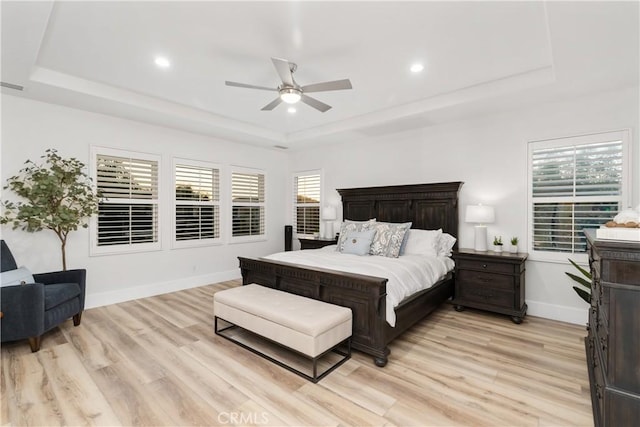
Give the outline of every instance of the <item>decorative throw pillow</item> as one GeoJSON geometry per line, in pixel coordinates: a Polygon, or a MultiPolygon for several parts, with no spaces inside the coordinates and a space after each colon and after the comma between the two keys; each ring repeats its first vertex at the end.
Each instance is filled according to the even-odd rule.
{"type": "Polygon", "coordinates": [[[372,225],[376,222],[376,218],[365,221],[357,221],[345,220],[341,225],[339,237],[337,244],[337,251],[342,252],[343,245],[347,237],[348,233],[353,232],[365,231],[371,229],[372,229],[372,225]]]}
{"type": "Polygon", "coordinates": [[[371,244],[373,240],[374,236],[376,232],[375,230],[365,230],[367,231],[353,232],[348,233],[342,248],[342,253],[345,253],[359,255],[361,256],[369,254],[371,244]]]}
{"type": "Polygon", "coordinates": [[[397,224],[393,223],[378,222],[372,225],[376,232],[374,239],[371,245],[370,254],[375,255],[397,258],[399,256],[400,248],[407,230],[409,230],[412,224],[411,222],[397,224]]]}
{"type": "Polygon", "coordinates": [[[14,270],[11,270],[0,273],[0,286],[4,287],[17,285],[35,283],[34,279],[31,273],[28,269],[24,267],[19,268],[14,270]]]}
{"type": "Polygon", "coordinates": [[[401,254],[423,255],[432,256],[437,256],[439,243],[442,233],[442,229],[432,230],[410,229],[407,233],[406,243],[401,250],[401,254]]]}
{"type": "Polygon", "coordinates": [[[438,256],[444,256],[448,257],[452,255],[452,249],[456,241],[456,238],[446,233],[442,233],[439,240],[438,247],[438,256]]]}

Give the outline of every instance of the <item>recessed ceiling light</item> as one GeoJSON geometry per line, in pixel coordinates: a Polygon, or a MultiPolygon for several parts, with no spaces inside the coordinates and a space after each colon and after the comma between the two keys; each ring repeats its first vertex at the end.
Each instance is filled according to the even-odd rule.
{"type": "Polygon", "coordinates": [[[423,64],[419,63],[415,63],[410,67],[410,71],[414,73],[418,73],[424,70],[424,68],[423,64]]]}
{"type": "Polygon", "coordinates": [[[292,114],[295,113],[297,112],[295,111],[297,111],[295,107],[289,107],[287,111],[292,114]]]}
{"type": "Polygon", "coordinates": [[[159,56],[155,58],[155,64],[160,68],[169,68],[170,66],[171,65],[169,60],[165,57],[164,57],[159,56]]]}

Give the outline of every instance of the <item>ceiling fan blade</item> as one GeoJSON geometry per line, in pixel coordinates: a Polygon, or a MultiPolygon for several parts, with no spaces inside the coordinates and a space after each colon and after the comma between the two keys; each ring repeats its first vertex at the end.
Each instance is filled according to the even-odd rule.
{"type": "Polygon", "coordinates": [[[277,89],[268,87],[252,85],[248,84],[241,83],[229,81],[225,81],[225,84],[228,86],[238,87],[245,88],[255,89],[273,91],[277,91],[277,89]]]}
{"type": "Polygon", "coordinates": [[[301,101],[310,106],[324,113],[325,112],[332,108],[332,107],[316,99],[303,94],[301,98],[301,101]]]}
{"type": "Polygon", "coordinates": [[[281,98],[279,97],[261,109],[263,111],[268,111],[272,110],[282,102],[281,98]]]}
{"type": "Polygon", "coordinates": [[[290,86],[295,86],[291,70],[289,61],[282,59],[271,57],[272,61],[283,83],[290,86]]]}
{"type": "Polygon", "coordinates": [[[349,79],[342,79],[344,80],[339,80],[319,83],[302,86],[301,89],[302,91],[307,93],[316,92],[326,91],[341,90],[352,89],[351,83],[349,79]]]}

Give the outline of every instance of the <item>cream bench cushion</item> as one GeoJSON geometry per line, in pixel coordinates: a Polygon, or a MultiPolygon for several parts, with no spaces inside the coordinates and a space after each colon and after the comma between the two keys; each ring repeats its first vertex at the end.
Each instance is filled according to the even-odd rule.
{"type": "Polygon", "coordinates": [[[313,358],[332,348],[352,335],[352,314],[349,308],[339,306],[254,284],[251,284],[214,293],[214,315],[217,317],[291,348],[313,358]]]}

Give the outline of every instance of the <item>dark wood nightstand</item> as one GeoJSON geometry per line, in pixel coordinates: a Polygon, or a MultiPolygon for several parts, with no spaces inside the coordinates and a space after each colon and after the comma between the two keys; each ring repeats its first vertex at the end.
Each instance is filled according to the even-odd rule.
{"type": "Polygon", "coordinates": [[[495,252],[491,251],[480,252],[472,249],[460,249],[452,255],[456,263],[455,272],[455,292],[453,302],[457,311],[462,311],[464,307],[468,307],[486,310],[511,316],[512,321],[517,324],[521,323],[526,313],[527,307],[525,300],[525,264],[528,254],[524,253],[495,252]]]}
{"type": "Polygon", "coordinates": [[[312,238],[299,238],[300,245],[302,250],[309,249],[318,249],[326,246],[333,245],[337,244],[337,239],[312,238]]]}

